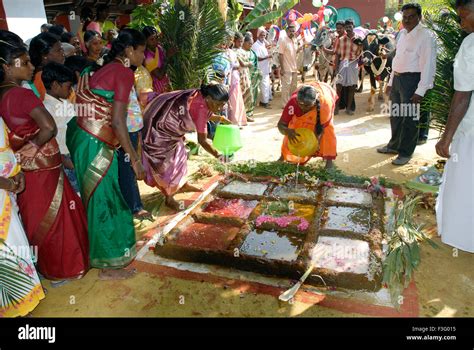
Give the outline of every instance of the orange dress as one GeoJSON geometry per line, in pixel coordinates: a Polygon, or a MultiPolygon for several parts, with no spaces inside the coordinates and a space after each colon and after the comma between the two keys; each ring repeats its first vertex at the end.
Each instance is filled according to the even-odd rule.
{"type": "Polygon", "coordinates": [[[40,71],[35,74],[33,82],[37,90],[40,95],[39,97],[41,101],[44,101],[46,92],[46,89],[42,80],[42,71],[40,71]]]}
{"type": "MultiPolygon", "coordinates": [[[[336,105],[337,97],[336,91],[328,84],[323,82],[316,82],[307,84],[315,87],[320,95],[320,121],[323,127],[323,133],[319,141],[319,149],[314,155],[306,157],[300,157],[291,153],[288,147],[288,136],[284,137],[281,151],[284,160],[293,163],[305,164],[313,157],[321,157],[326,160],[334,160],[337,155],[337,142],[333,123],[334,111],[336,105]]],[[[316,120],[316,110],[314,109],[304,114],[303,113],[297,102],[297,91],[292,96],[282,112],[282,116],[280,122],[287,125],[290,129],[307,128],[311,130],[315,130],[316,120]]]]}

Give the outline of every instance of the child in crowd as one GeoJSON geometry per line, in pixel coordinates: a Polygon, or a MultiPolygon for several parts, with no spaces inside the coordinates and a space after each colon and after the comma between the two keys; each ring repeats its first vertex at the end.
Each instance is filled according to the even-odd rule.
{"type": "Polygon", "coordinates": [[[58,132],[56,138],[59,145],[60,151],[63,158],[63,164],[65,172],[74,190],[78,193],[80,192],[76,176],[74,170],[74,166],[71,160],[70,153],[66,145],[66,135],[67,123],[76,115],[75,110],[75,106],[67,100],[72,91],[72,87],[76,81],[76,77],[73,71],[59,63],[51,62],[44,66],[41,78],[46,89],[45,100],[43,101],[44,105],[48,111],[53,117],[57,126],[58,132]]]}

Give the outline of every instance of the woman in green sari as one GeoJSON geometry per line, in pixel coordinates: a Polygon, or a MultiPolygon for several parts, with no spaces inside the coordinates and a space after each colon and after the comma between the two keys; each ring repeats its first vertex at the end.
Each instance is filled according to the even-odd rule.
{"type": "Polygon", "coordinates": [[[258,68],[258,60],[257,56],[253,50],[251,49],[253,44],[253,38],[251,33],[246,33],[242,47],[247,54],[248,60],[252,65],[248,68],[250,77],[251,86],[250,91],[250,95],[251,99],[248,100],[244,98],[247,114],[247,116],[251,116],[252,118],[259,94],[259,88],[262,77],[260,70],[258,68]]]}
{"type": "Polygon", "coordinates": [[[100,279],[121,279],[131,277],[134,273],[123,269],[136,257],[136,241],[132,214],[121,193],[118,178],[117,148],[122,147],[125,152],[138,180],[144,179],[145,175],[140,156],[131,144],[127,127],[127,108],[134,81],[134,73],[130,67],[140,65],[144,60],[145,38],[138,30],[124,29],[114,41],[111,49],[105,60],[105,65],[90,76],[88,70],[83,74],[78,83],[76,103],[79,117],[73,119],[68,125],[66,141],[74,163],[81,190],[81,196],[87,211],[90,248],[90,262],[92,267],[101,268],[100,279]]]}

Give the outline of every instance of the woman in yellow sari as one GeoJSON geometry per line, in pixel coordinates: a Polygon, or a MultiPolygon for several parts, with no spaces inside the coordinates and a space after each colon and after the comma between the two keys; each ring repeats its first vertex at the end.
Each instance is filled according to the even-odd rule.
{"type": "Polygon", "coordinates": [[[34,265],[34,261],[28,240],[19,217],[16,201],[16,193],[23,192],[25,185],[25,180],[15,156],[10,147],[3,119],[0,117],[0,271],[0,317],[10,317],[25,316],[33,310],[45,296],[34,265]]]}

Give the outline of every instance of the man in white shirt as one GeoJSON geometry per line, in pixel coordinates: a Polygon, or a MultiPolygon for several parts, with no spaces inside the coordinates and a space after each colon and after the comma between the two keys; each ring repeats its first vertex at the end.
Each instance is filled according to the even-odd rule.
{"type": "Polygon", "coordinates": [[[270,79],[270,62],[271,56],[267,50],[265,40],[267,32],[264,28],[259,28],[257,35],[257,40],[252,46],[252,50],[256,53],[258,60],[258,67],[262,75],[262,80],[260,84],[261,97],[260,98],[260,106],[267,108],[271,108],[269,104],[271,90],[270,79]]]}
{"type": "Polygon", "coordinates": [[[422,16],[422,9],[419,4],[411,3],[402,7],[404,29],[400,31],[397,40],[396,54],[393,61],[391,78],[387,87],[387,92],[391,100],[391,116],[390,116],[392,136],[387,146],[377,149],[378,153],[393,154],[398,154],[397,158],[391,162],[395,165],[403,165],[409,162],[418,142],[420,118],[420,104],[427,91],[433,87],[436,70],[436,40],[434,34],[420,23],[422,16]]]}
{"type": "Polygon", "coordinates": [[[295,24],[294,23],[289,23],[286,31],[287,35],[281,36],[279,42],[279,58],[281,70],[282,98],[282,108],[284,108],[289,100],[291,94],[297,89],[297,74],[298,70],[297,65],[297,53],[300,49],[299,48],[298,42],[295,36],[296,28],[295,24]]]}

